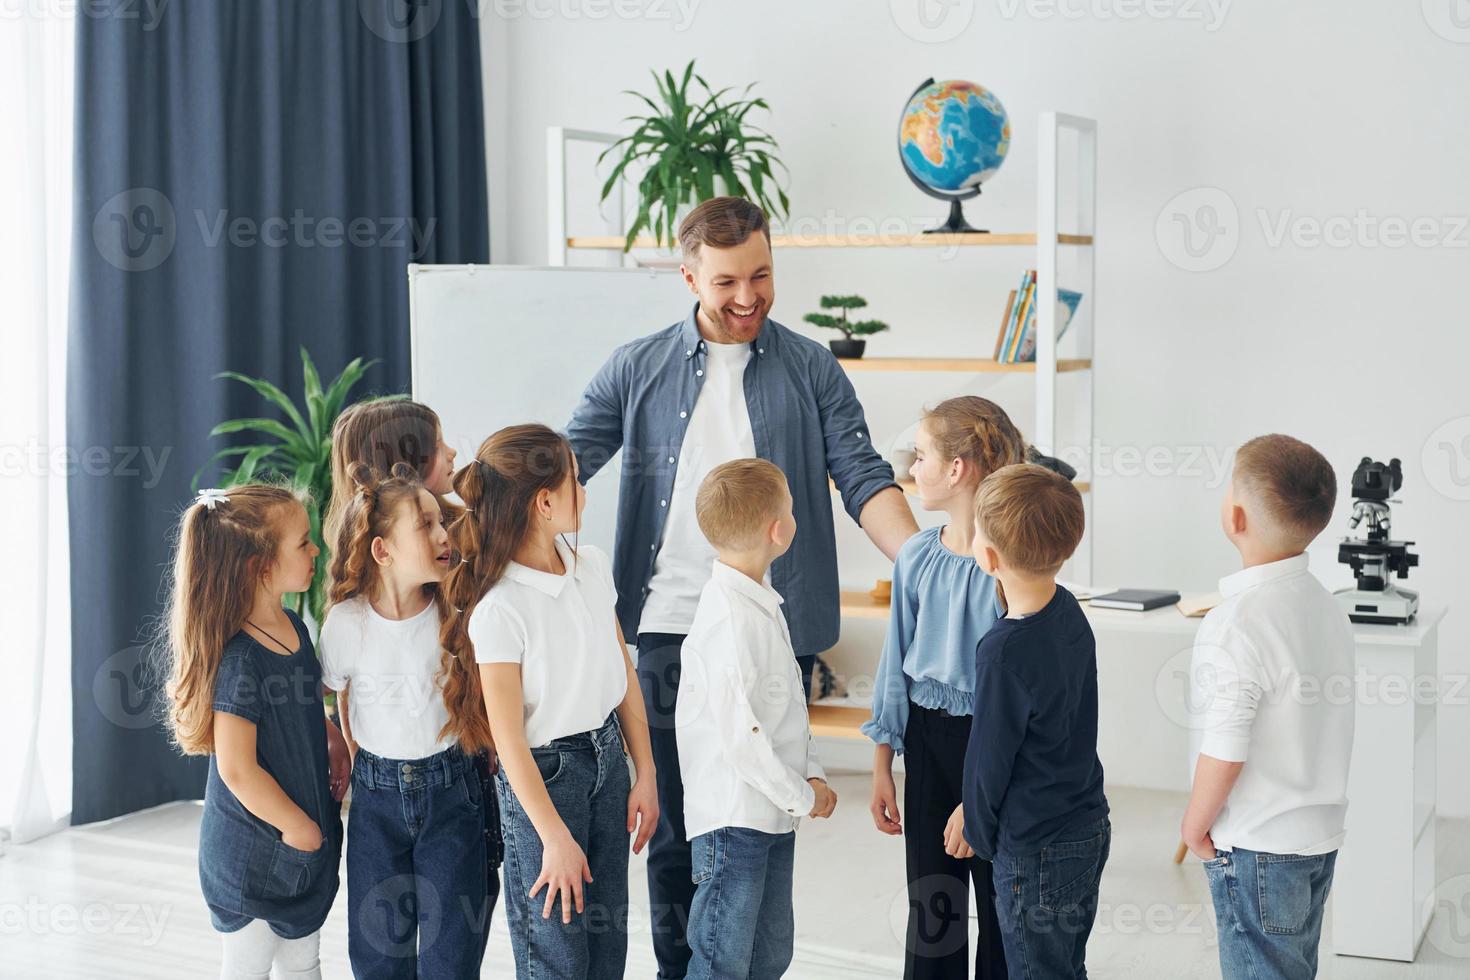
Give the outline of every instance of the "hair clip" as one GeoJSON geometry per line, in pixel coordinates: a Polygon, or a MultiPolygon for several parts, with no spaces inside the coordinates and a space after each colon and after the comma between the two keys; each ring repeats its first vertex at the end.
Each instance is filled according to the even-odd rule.
{"type": "Polygon", "coordinates": [[[229,498],[225,491],[220,489],[211,488],[200,490],[195,502],[199,504],[204,504],[209,511],[213,512],[217,504],[223,502],[228,502],[229,498]]]}

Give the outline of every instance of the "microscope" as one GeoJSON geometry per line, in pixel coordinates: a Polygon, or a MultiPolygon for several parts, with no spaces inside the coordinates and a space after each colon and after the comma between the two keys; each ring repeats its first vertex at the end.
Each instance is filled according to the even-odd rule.
{"type": "Polygon", "coordinates": [[[1403,481],[1401,462],[1396,457],[1386,464],[1363,457],[1352,477],[1353,510],[1349,528],[1355,530],[1366,524],[1366,539],[1348,535],[1340,543],[1337,561],[1349,565],[1356,579],[1356,588],[1337,590],[1336,595],[1354,623],[1405,624],[1412,620],[1419,606],[1419,593],[1393,585],[1391,578],[1407,579],[1409,568],[1419,565],[1419,556],[1407,550],[1414,542],[1390,540],[1391,518],[1389,505],[1393,493],[1401,488],[1403,481]]]}

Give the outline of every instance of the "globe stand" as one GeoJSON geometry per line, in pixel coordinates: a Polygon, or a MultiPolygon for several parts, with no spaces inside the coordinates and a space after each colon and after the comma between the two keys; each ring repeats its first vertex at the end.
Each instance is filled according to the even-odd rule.
{"type": "Polygon", "coordinates": [[[973,228],[964,217],[960,198],[951,198],[949,214],[945,223],[935,228],[926,230],[923,234],[960,234],[964,233],[987,234],[988,230],[973,228]]]}

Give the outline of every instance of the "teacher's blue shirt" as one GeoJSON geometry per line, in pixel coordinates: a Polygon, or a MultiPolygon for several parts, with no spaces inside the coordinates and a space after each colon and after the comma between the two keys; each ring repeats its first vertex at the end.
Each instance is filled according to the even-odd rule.
{"type": "MultiPolygon", "coordinates": [[[[742,379],[757,455],[781,468],[789,483],[798,530],[791,549],[771,566],[771,585],[782,597],[796,655],[813,655],[836,644],[840,623],[840,600],[829,475],[853,521],[876,493],[896,485],[892,468],[872,446],[863,410],[842,367],[828,349],[768,318],[751,345],[753,352],[742,379]]],[[[621,449],[623,455],[614,558],[618,616],[626,637],[634,640],[668,513],[686,428],[704,381],[705,347],[696,322],[697,303],[683,321],[617,348],[587,387],[566,428],[585,484],[621,449]]]]}

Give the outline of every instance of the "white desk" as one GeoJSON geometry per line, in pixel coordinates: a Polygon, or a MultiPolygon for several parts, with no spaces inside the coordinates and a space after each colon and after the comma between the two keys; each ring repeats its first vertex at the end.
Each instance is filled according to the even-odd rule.
{"type": "MultiPolygon", "coordinates": [[[[1355,625],[1357,681],[1355,740],[1348,788],[1347,840],[1338,858],[1332,894],[1335,953],[1412,961],[1432,913],[1428,900],[1434,886],[1435,747],[1436,739],[1437,627],[1446,609],[1427,606],[1409,626],[1355,625]]],[[[1108,783],[1180,791],[1189,790],[1189,716],[1185,708],[1191,650],[1200,620],[1183,618],[1172,606],[1142,614],[1085,607],[1097,641],[1100,713],[1098,749],[1108,783]]]]}

